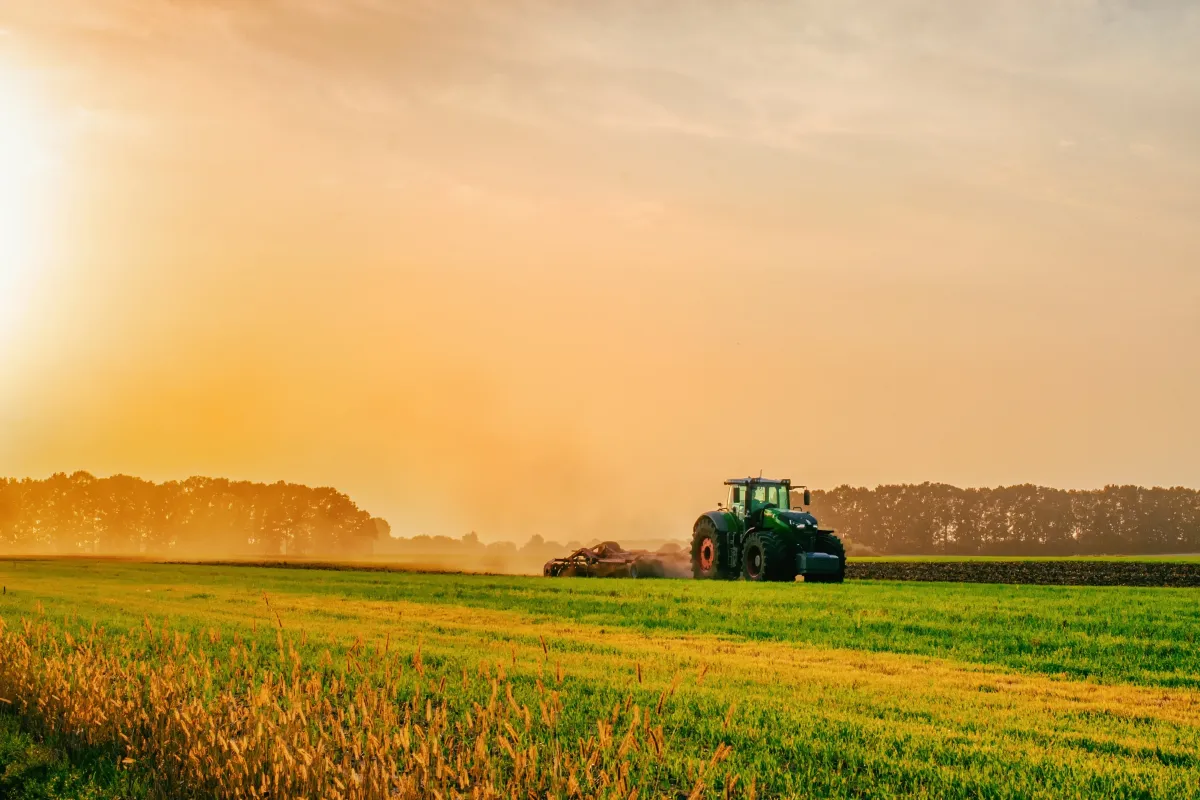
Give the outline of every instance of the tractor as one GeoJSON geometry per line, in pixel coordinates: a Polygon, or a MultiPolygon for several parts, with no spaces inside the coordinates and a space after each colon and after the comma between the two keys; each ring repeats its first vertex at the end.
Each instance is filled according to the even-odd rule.
{"type": "MultiPolygon", "coordinates": [[[[791,482],[787,479],[759,478],[730,479],[724,482],[729,487],[728,502],[701,516],[694,525],[691,558],[694,578],[731,580],[741,576],[750,581],[794,581],[797,576],[803,576],[805,582],[840,582],[844,581],[846,560],[843,544],[832,530],[820,529],[815,517],[805,509],[791,509],[791,482]]],[[[812,503],[808,488],[802,488],[805,508],[812,503]]]]}

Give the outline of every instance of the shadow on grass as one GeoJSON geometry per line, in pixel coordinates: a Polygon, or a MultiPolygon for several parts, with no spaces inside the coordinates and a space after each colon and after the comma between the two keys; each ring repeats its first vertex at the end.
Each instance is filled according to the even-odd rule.
{"type": "Polygon", "coordinates": [[[111,755],[93,751],[81,751],[70,754],[50,742],[42,742],[22,729],[20,720],[11,714],[0,714],[0,798],[12,800],[126,800],[140,795],[129,779],[129,774],[118,770],[111,755]]]}

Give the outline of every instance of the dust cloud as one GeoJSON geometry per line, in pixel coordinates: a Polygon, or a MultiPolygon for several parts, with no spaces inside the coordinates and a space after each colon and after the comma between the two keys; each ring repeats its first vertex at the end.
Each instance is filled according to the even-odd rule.
{"type": "Polygon", "coordinates": [[[413,552],[427,565],[488,571],[538,571],[547,557],[564,554],[569,542],[679,540],[689,534],[691,519],[674,518],[642,468],[611,459],[612,449],[563,415],[518,400],[467,353],[457,360],[421,351],[413,339],[393,334],[367,348],[359,338],[332,339],[301,331],[288,336],[231,330],[200,336],[193,331],[152,342],[128,342],[88,360],[61,364],[27,388],[48,400],[26,410],[22,425],[9,429],[12,449],[28,476],[83,468],[97,475],[124,473],[162,482],[203,474],[270,483],[279,480],[340,489],[369,514],[387,519],[395,537],[435,536],[445,543],[474,532],[484,543],[511,543],[490,552],[413,552]],[[522,550],[533,537],[561,544],[553,553],[540,547],[535,557],[522,550]]]}

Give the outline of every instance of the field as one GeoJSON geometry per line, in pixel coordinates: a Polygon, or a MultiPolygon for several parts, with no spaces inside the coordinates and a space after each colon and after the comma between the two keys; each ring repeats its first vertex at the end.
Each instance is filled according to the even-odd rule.
{"type": "MultiPolygon", "coordinates": [[[[279,797],[279,781],[310,797],[318,780],[349,797],[371,797],[372,764],[392,764],[401,796],[424,796],[413,786],[442,786],[442,796],[494,796],[717,797],[1196,797],[1200,780],[1200,603],[1189,589],[859,582],[838,585],[758,585],[680,581],[610,581],[59,560],[0,562],[0,617],[6,625],[0,657],[0,698],[27,731],[66,755],[92,796],[209,796],[235,785],[279,797]],[[134,724],[103,708],[116,695],[134,724]],[[202,776],[212,783],[186,795],[202,776]]],[[[0,737],[25,736],[6,721],[0,737]]]]}
{"type": "Polygon", "coordinates": [[[979,558],[972,559],[922,558],[903,559],[899,558],[853,559],[848,565],[847,576],[852,579],[867,580],[934,581],[1041,585],[1200,587],[1200,562],[1190,557],[1128,558],[1105,558],[1011,559],[979,558]]]}

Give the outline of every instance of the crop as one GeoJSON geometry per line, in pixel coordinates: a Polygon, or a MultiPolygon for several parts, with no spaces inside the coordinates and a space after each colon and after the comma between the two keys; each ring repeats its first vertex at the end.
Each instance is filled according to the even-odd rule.
{"type": "MultiPolygon", "coordinates": [[[[79,749],[110,751],[114,759],[142,774],[145,796],[154,798],[271,797],[375,798],[634,797],[671,781],[664,732],[654,717],[663,707],[642,709],[628,697],[586,735],[575,738],[560,735],[564,696],[538,680],[535,705],[519,702],[506,675],[484,668],[458,676],[426,669],[419,649],[412,655],[407,682],[402,658],[359,648],[349,651],[344,670],[335,670],[328,652],[316,668],[306,667],[297,649],[278,630],[275,668],[256,658],[256,643],[235,638],[221,657],[192,646],[188,636],[147,623],[137,635],[111,638],[98,627],[74,636],[46,622],[24,620],[17,631],[0,628],[0,699],[40,735],[79,749]]],[[[722,745],[705,766],[691,769],[691,797],[699,797],[730,749],[722,745]]],[[[725,776],[725,796],[731,796],[738,777],[725,776]]],[[[207,644],[221,645],[221,635],[213,631],[207,644]]]]}
{"type": "MultiPolygon", "coordinates": [[[[356,696],[387,698],[392,741],[409,713],[413,742],[444,707],[443,752],[452,752],[460,725],[496,700],[489,751],[492,773],[471,779],[508,790],[516,764],[495,735],[501,731],[516,754],[537,746],[537,776],[551,796],[567,797],[571,787],[553,783],[553,752],[576,767],[610,736],[594,767],[639,797],[688,796],[702,782],[701,796],[789,797],[882,797],[993,798],[1058,797],[1173,798],[1193,796],[1200,781],[1200,665],[1193,644],[1200,622],[1194,590],[861,582],[835,586],[761,586],[704,582],[569,580],[78,561],[0,563],[0,618],[38,654],[22,674],[93,653],[114,674],[176,681],[179,712],[198,704],[248,737],[247,717],[217,716],[224,695],[283,731],[295,723],[280,715],[297,704],[321,723],[306,745],[315,748],[324,729],[334,775],[343,761],[365,769],[344,726],[349,750],[341,749],[334,724],[363,717],[356,696]],[[557,692],[555,725],[546,726],[540,709],[557,692]],[[636,715],[632,748],[616,758],[636,715]],[[295,694],[293,673],[301,683],[319,694],[295,694]],[[270,705],[254,706],[265,684],[270,705]]],[[[130,757],[127,773],[145,797],[177,767],[158,765],[153,747],[128,753],[97,739],[109,760],[130,757]]],[[[44,741],[71,734],[44,721],[60,718],[14,702],[12,710],[44,741]]],[[[39,684],[4,697],[73,697],[83,678],[72,684],[39,684]]],[[[585,782],[576,774],[584,796],[617,790],[585,782]]],[[[225,759],[219,740],[195,753],[225,759]]],[[[396,776],[412,774],[396,749],[396,776]]],[[[73,753],[95,747],[76,740],[73,753]]]]}
{"type": "Polygon", "coordinates": [[[312,601],[311,622],[323,621],[336,628],[343,613],[347,622],[360,619],[361,604],[411,604],[423,615],[446,609],[500,611],[549,626],[564,621],[639,635],[733,638],[865,651],[925,656],[1081,680],[1200,689],[1200,609],[1194,589],[931,584],[853,581],[842,586],[768,585],[683,581],[551,580],[517,577],[161,565],[43,562],[35,567],[20,563],[9,573],[39,582],[42,600],[68,613],[82,600],[103,603],[126,624],[137,625],[143,613],[201,614],[262,613],[260,592],[312,601]],[[188,602],[189,593],[209,593],[218,604],[188,602]],[[229,595],[238,583],[250,583],[255,590],[229,595]]]}

